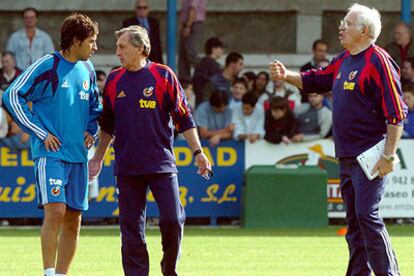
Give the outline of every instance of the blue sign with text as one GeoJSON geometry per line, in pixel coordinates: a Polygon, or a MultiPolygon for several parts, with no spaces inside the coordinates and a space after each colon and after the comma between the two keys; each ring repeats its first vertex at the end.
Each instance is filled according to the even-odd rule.
{"type": "MultiPolygon", "coordinates": [[[[191,150],[184,140],[177,140],[174,148],[179,172],[180,194],[181,201],[185,209],[187,217],[239,217],[241,208],[240,201],[245,159],[244,150],[244,143],[229,141],[221,143],[217,147],[211,148],[203,141],[203,150],[211,162],[214,174],[208,181],[198,175],[191,150]]],[[[33,166],[30,155],[27,151],[12,151],[7,148],[0,148],[0,218],[39,217],[43,216],[43,211],[37,208],[36,190],[33,166]]],[[[90,206],[88,211],[84,213],[84,217],[96,218],[118,216],[118,209],[115,177],[111,174],[115,156],[112,147],[104,159],[104,166],[99,179],[99,192],[98,197],[90,201],[90,206]]],[[[150,191],[147,197],[147,217],[158,216],[158,209],[150,191]]]]}

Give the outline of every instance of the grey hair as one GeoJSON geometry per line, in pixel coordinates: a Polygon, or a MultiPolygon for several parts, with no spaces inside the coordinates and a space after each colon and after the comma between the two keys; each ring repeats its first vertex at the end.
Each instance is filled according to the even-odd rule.
{"type": "Polygon", "coordinates": [[[136,47],[140,47],[143,46],[144,48],[143,54],[147,57],[149,56],[151,50],[151,46],[148,34],[146,29],[142,27],[137,25],[133,25],[115,32],[115,35],[117,39],[125,33],[129,34],[130,41],[132,45],[136,47]]]}
{"type": "Polygon", "coordinates": [[[368,33],[371,39],[371,43],[375,43],[381,32],[382,26],[381,20],[381,16],[377,9],[368,7],[357,3],[353,3],[348,9],[348,13],[351,12],[355,12],[357,15],[357,24],[360,25],[365,26],[369,29],[368,33]]]}

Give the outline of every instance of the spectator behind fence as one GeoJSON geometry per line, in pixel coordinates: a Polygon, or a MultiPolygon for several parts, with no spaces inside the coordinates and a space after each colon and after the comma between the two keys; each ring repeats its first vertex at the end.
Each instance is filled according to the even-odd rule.
{"type": "Polygon", "coordinates": [[[204,31],[204,23],[206,16],[206,10],[207,0],[181,0],[181,8],[179,18],[181,25],[181,29],[179,43],[178,69],[179,79],[191,80],[191,68],[194,68],[200,61],[198,54],[200,46],[200,42],[203,41],[204,31]]]}
{"type": "Polygon", "coordinates": [[[404,61],[410,58],[414,58],[414,45],[412,45],[412,40],[411,27],[403,22],[399,22],[394,28],[394,41],[386,46],[385,49],[397,64],[401,67],[404,61]]]}
{"type": "MultiPolygon", "coordinates": [[[[288,88],[283,80],[273,80],[273,90],[272,97],[281,97],[287,99],[289,104],[289,109],[293,110],[299,106],[301,105],[301,97],[300,93],[292,90],[288,88]]],[[[271,99],[269,99],[268,103],[270,103],[271,99]]],[[[265,105],[267,108],[266,104],[265,105]]]]}
{"type": "Polygon", "coordinates": [[[151,61],[159,63],[163,63],[162,49],[161,45],[159,21],[156,18],[149,16],[150,8],[147,0],[137,0],[135,3],[135,10],[134,8],[135,13],[134,17],[129,18],[123,21],[122,26],[124,28],[134,25],[138,25],[146,29],[148,33],[151,45],[151,49],[149,57],[148,57],[151,61]]]}
{"type": "Polygon", "coordinates": [[[187,102],[192,112],[194,112],[194,111],[196,107],[196,97],[193,90],[193,86],[190,81],[183,80],[181,81],[180,82],[182,87],[184,91],[187,102]]]}
{"type": "Polygon", "coordinates": [[[262,106],[263,108],[265,100],[268,100],[271,93],[267,90],[267,86],[269,82],[270,78],[269,74],[264,71],[262,71],[258,73],[254,83],[253,91],[258,99],[258,105],[262,106]]]}
{"type": "Polygon", "coordinates": [[[249,91],[253,90],[255,81],[257,77],[255,73],[252,71],[246,71],[248,72],[244,72],[242,76],[246,81],[247,85],[247,90],[249,91]]]}
{"type": "Polygon", "coordinates": [[[402,85],[414,85],[414,58],[409,58],[402,63],[401,70],[401,79],[402,85]]]}
{"type": "Polygon", "coordinates": [[[2,53],[1,57],[1,61],[2,67],[0,70],[0,106],[1,104],[1,95],[20,74],[21,70],[18,69],[15,64],[15,58],[13,53],[8,51],[6,51],[2,53]]]}
{"type": "Polygon", "coordinates": [[[244,78],[236,78],[233,82],[231,89],[232,93],[232,97],[229,105],[232,110],[237,106],[241,106],[241,102],[243,95],[247,93],[247,84],[244,78]]]}
{"type": "Polygon", "coordinates": [[[208,102],[204,102],[196,109],[195,116],[196,121],[199,131],[201,138],[208,139],[211,146],[215,146],[220,143],[221,140],[226,139],[231,139],[234,127],[231,122],[232,116],[232,112],[228,105],[229,98],[227,94],[217,90],[211,94],[208,102]]]}
{"type": "Polygon", "coordinates": [[[220,39],[216,37],[212,37],[205,42],[204,48],[206,56],[200,61],[196,67],[194,73],[192,81],[196,98],[196,105],[198,106],[203,100],[203,90],[204,86],[208,83],[211,77],[216,74],[220,74],[221,70],[220,65],[217,60],[221,58],[223,54],[223,43],[220,39]]]}
{"type": "Polygon", "coordinates": [[[242,141],[246,140],[250,142],[250,143],[254,143],[258,140],[263,138],[265,134],[264,125],[264,110],[262,106],[257,103],[258,99],[254,92],[250,91],[243,95],[242,100],[242,104],[235,107],[232,112],[232,124],[234,125],[234,129],[233,138],[238,141],[242,141]]]}
{"type": "Polygon", "coordinates": [[[209,100],[211,94],[215,91],[220,91],[227,94],[229,101],[232,97],[231,89],[232,83],[238,76],[240,72],[244,66],[244,61],[243,57],[240,53],[232,52],[227,55],[225,63],[225,67],[221,73],[213,75],[210,80],[205,86],[203,90],[203,97],[204,101],[209,100]]]}
{"type": "Polygon", "coordinates": [[[322,60],[327,58],[328,48],[328,43],[322,39],[318,39],[313,42],[312,46],[312,50],[313,56],[311,60],[300,68],[300,71],[303,72],[312,69],[317,69],[318,67],[318,62],[322,60]]]}
{"type": "Polygon", "coordinates": [[[37,60],[45,55],[53,52],[54,48],[53,43],[49,35],[44,31],[36,27],[38,12],[34,7],[25,8],[22,13],[24,28],[21,29],[13,33],[8,40],[6,49],[14,54],[16,59],[16,64],[19,69],[24,70],[37,60]]]}
{"type": "Polygon", "coordinates": [[[403,88],[404,97],[404,101],[407,105],[408,109],[408,113],[407,117],[404,121],[404,129],[402,137],[405,138],[414,138],[414,85],[412,84],[410,85],[404,85],[403,88]]]}
{"type": "Polygon", "coordinates": [[[295,131],[296,127],[296,121],[293,112],[289,106],[289,102],[286,98],[275,96],[270,101],[270,108],[266,111],[265,116],[265,134],[264,139],[271,143],[278,144],[282,142],[286,144],[290,143],[295,131]]]}
{"type": "Polygon", "coordinates": [[[315,140],[325,138],[331,129],[332,125],[332,114],[330,110],[323,105],[324,96],[319,94],[309,94],[308,97],[309,104],[302,104],[299,108],[295,110],[297,128],[296,133],[292,138],[292,142],[303,142],[315,140]]]}

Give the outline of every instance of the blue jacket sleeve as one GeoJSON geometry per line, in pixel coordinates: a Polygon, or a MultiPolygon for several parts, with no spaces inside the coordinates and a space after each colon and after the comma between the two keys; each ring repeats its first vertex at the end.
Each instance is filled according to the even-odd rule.
{"type": "Polygon", "coordinates": [[[42,78],[52,66],[53,62],[53,55],[47,55],[34,63],[15,80],[6,91],[3,96],[3,103],[5,107],[14,120],[18,123],[23,130],[31,135],[36,135],[40,140],[45,140],[48,134],[48,132],[40,122],[36,114],[31,111],[28,105],[28,102],[35,102],[50,96],[43,93],[45,89],[45,85],[49,85],[42,78]]]}

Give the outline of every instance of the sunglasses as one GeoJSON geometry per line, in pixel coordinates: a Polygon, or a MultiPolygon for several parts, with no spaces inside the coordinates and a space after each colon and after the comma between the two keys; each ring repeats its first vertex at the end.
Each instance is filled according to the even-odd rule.
{"type": "Polygon", "coordinates": [[[144,10],[148,9],[148,6],[136,6],[136,9],[141,10],[141,9],[144,10]]]}

